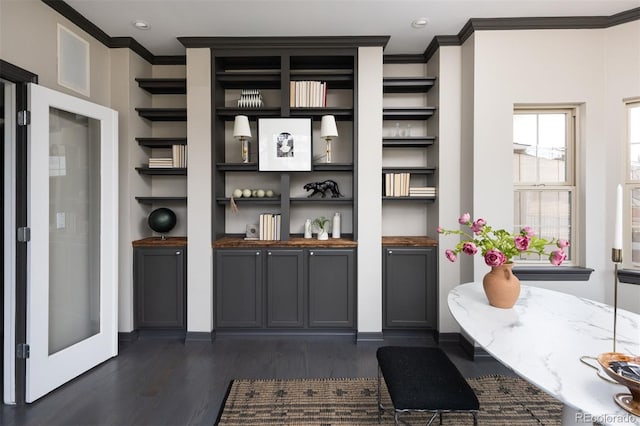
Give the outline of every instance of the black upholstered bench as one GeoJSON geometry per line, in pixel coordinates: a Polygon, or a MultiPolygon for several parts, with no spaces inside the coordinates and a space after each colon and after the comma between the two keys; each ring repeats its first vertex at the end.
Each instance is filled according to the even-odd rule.
{"type": "Polygon", "coordinates": [[[479,402],[473,390],[455,366],[443,351],[438,348],[386,346],[378,349],[376,354],[378,362],[378,398],[379,420],[381,415],[385,410],[381,402],[380,392],[381,388],[381,375],[384,379],[393,405],[393,412],[395,424],[399,422],[399,414],[413,411],[434,413],[426,425],[431,425],[437,415],[442,425],[442,413],[451,412],[468,412],[473,415],[473,423],[477,426],[477,415],[479,408],[479,402]]]}

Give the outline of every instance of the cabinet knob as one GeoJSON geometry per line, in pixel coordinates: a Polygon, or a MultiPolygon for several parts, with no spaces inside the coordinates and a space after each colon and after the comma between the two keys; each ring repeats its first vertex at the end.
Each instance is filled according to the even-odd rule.
{"type": "Polygon", "coordinates": [[[176,251],[175,253],[176,255],[180,255],[181,253],[181,251],[176,251]]]}
{"type": "Polygon", "coordinates": [[[394,251],[390,250],[388,252],[389,255],[393,254],[393,252],[394,251]]]}
{"type": "Polygon", "coordinates": [[[310,255],[313,256],[314,254],[313,250],[312,252],[311,250],[310,255]]]}
{"type": "Polygon", "coordinates": [[[272,252],[269,251],[268,254],[270,257],[272,254],[272,252]]]}
{"type": "Polygon", "coordinates": [[[260,252],[258,251],[256,251],[256,256],[259,256],[260,254],[260,252]]]}

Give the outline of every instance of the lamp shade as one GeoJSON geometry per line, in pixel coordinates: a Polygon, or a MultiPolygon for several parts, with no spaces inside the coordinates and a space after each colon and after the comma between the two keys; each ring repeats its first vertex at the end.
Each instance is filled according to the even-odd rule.
{"type": "Polygon", "coordinates": [[[321,125],[320,134],[322,138],[331,137],[337,137],[338,135],[335,119],[334,115],[324,115],[321,120],[321,125]]]}
{"type": "Polygon", "coordinates": [[[248,117],[243,115],[237,115],[235,117],[233,133],[233,137],[251,137],[251,132],[248,117]]]}

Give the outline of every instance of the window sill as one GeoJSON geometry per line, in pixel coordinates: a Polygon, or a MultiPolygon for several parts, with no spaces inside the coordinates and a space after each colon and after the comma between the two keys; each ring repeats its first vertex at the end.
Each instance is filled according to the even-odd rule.
{"type": "MultiPolygon", "coordinates": [[[[513,272],[521,281],[588,281],[593,270],[594,269],[574,266],[560,267],[543,267],[521,266],[513,268],[513,272]]],[[[638,273],[637,278],[640,284],[640,273],[638,273]]]]}
{"type": "Polygon", "coordinates": [[[640,285],[640,271],[636,270],[626,269],[619,269],[618,272],[618,278],[621,283],[640,285]]]}

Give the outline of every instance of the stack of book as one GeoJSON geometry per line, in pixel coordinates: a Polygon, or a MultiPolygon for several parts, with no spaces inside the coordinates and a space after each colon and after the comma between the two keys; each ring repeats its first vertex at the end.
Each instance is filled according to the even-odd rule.
{"type": "Polygon", "coordinates": [[[436,195],[436,188],[434,187],[413,187],[409,188],[409,196],[414,197],[435,197],[436,195]]]}
{"type": "Polygon", "coordinates": [[[180,168],[187,168],[187,156],[186,145],[172,145],[173,167],[180,168]]]}
{"type": "Polygon", "coordinates": [[[262,95],[258,89],[241,89],[241,96],[238,102],[238,108],[260,108],[264,106],[262,95]]]}
{"type": "Polygon", "coordinates": [[[172,168],[174,167],[173,162],[173,158],[169,157],[156,157],[154,158],[149,158],[148,163],[149,168],[172,168]]]}
{"type": "Polygon", "coordinates": [[[409,187],[410,173],[385,173],[385,196],[394,197],[405,196],[409,196],[409,187]]]}
{"type": "Polygon", "coordinates": [[[290,107],[326,107],[326,96],[327,86],[326,82],[316,81],[290,81],[290,107]]]}
{"type": "Polygon", "coordinates": [[[281,240],[281,214],[266,213],[260,214],[259,221],[259,240],[281,240]]]}

